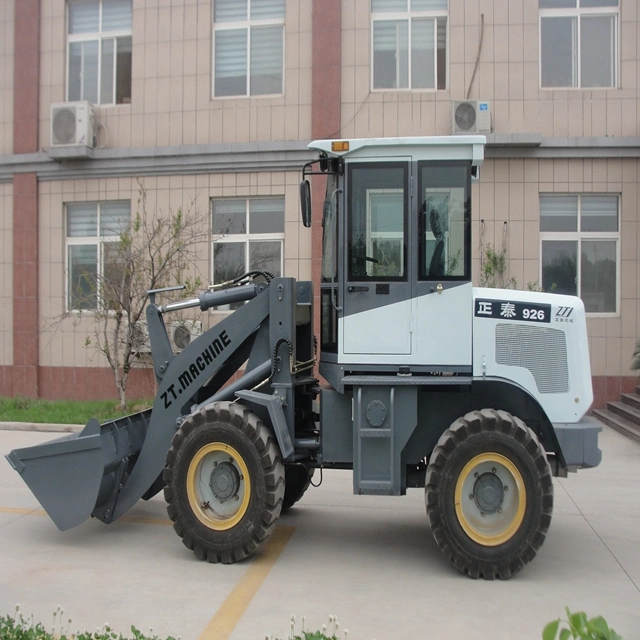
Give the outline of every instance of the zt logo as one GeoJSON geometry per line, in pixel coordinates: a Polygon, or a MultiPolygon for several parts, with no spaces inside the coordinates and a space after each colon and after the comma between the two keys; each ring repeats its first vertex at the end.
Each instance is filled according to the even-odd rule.
{"type": "Polygon", "coordinates": [[[573,318],[570,317],[574,309],[573,307],[559,307],[555,315],[555,323],[573,323],[573,318]]]}
{"type": "Polygon", "coordinates": [[[573,311],[573,307],[559,307],[557,312],[556,315],[557,318],[569,318],[571,315],[573,311]]]}

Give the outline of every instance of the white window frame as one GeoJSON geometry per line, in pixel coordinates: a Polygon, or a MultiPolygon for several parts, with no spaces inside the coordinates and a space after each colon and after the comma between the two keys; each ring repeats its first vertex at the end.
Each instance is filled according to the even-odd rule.
{"type": "MultiPolygon", "coordinates": [[[[65,75],[66,73],[66,92],[67,100],[72,100],[69,96],[70,84],[69,80],[71,55],[70,54],[71,45],[75,43],[80,43],[94,41],[98,41],[97,90],[97,104],[105,106],[123,104],[130,104],[130,102],[117,103],[117,73],[118,69],[117,60],[117,42],[118,38],[129,37],[133,40],[133,24],[130,29],[116,30],[105,32],[102,31],[103,5],[106,0],[95,0],[95,3],[99,5],[99,30],[96,32],[91,32],[76,34],[69,33],[69,0],[66,4],[66,36],[67,40],[66,51],[67,57],[65,75]],[[102,60],[103,40],[114,40],[113,88],[113,102],[100,102],[102,82],[102,60]]],[[[86,100],[86,97],[81,96],[79,100],[86,100]]]]}
{"type": "MultiPolygon", "coordinates": [[[[116,200],[103,202],[65,202],[65,308],[69,313],[82,314],[89,314],[105,311],[99,307],[101,296],[96,293],[96,306],[88,309],[76,309],[71,306],[70,274],[69,253],[70,246],[97,246],[97,273],[99,278],[104,277],[104,245],[120,241],[120,235],[100,235],[101,225],[101,207],[106,204],[120,204],[129,206],[129,212],[131,217],[131,201],[116,200]],[[71,237],[67,235],[68,223],[68,208],[76,205],[96,205],[96,236],[75,236],[71,237]]],[[[132,221],[129,217],[129,226],[132,221]]]]}
{"type": "Polygon", "coordinates": [[[615,294],[616,306],[615,312],[592,312],[586,311],[587,316],[591,318],[601,317],[606,318],[619,317],[620,313],[621,269],[620,233],[621,223],[621,199],[620,194],[612,193],[541,193],[539,197],[550,196],[578,196],[578,202],[577,221],[578,231],[539,231],[539,282],[542,286],[542,274],[543,270],[542,255],[542,246],[544,241],[572,241],[577,242],[577,257],[576,272],[577,276],[576,289],[576,295],[582,299],[582,257],[581,247],[583,241],[596,241],[600,240],[615,241],[616,245],[616,290],[615,294]],[[593,197],[596,196],[617,197],[618,231],[614,232],[599,231],[595,232],[584,232],[580,230],[583,197],[593,197]]]}
{"type": "MultiPolygon", "coordinates": [[[[372,92],[412,92],[433,92],[449,90],[449,22],[449,10],[410,11],[410,0],[408,0],[408,10],[403,12],[371,12],[370,29],[370,86],[372,92]],[[408,81],[408,87],[376,88],[374,84],[374,23],[380,21],[407,21],[408,33],[408,63],[407,67],[408,81]],[[411,24],[413,19],[423,19],[425,18],[434,20],[434,88],[412,88],[411,83],[412,73],[411,50],[411,24]],[[445,89],[438,89],[437,22],[438,17],[446,19],[445,52],[446,59],[445,70],[445,89]]],[[[396,82],[399,76],[397,61],[396,68],[396,82]]],[[[399,58],[396,50],[396,60],[399,58]]]]}
{"type": "MultiPolygon", "coordinates": [[[[251,242],[280,242],[280,274],[284,276],[284,247],[286,223],[283,217],[283,231],[270,233],[251,233],[250,224],[250,202],[257,200],[265,200],[270,199],[282,201],[283,214],[285,210],[285,200],[284,196],[253,196],[248,198],[226,197],[217,197],[211,199],[210,207],[212,228],[213,228],[213,219],[214,203],[232,201],[241,202],[245,202],[245,209],[246,233],[212,234],[211,241],[211,282],[215,284],[221,284],[215,282],[214,277],[215,273],[214,248],[216,244],[233,243],[238,244],[243,242],[244,248],[245,270],[249,271],[250,250],[249,252],[251,242]]],[[[218,310],[226,310],[221,307],[218,310]]]]}
{"type": "Polygon", "coordinates": [[[611,90],[619,87],[620,54],[620,0],[616,7],[579,7],[580,0],[576,0],[576,8],[551,8],[539,9],[538,29],[539,49],[539,86],[541,90],[555,91],[560,90],[611,90]],[[542,84],[542,18],[566,17],[575,18],[577,27],[576,44],[576,81],[574,85],[546,86],[542,84]],[[581,76],[581,53],[582,49],[581,36],[581,17],[595,17],[593,16],[614,17],[613,50],[612,60],[614,67],[613,72],[614,80],[611,86],[593,87],[583,87],[581,76]]]}
{"type": "MultiPolygon", "coordinates": [[[[212,32],[211,98],[216,100],[250,98],[258,98],[280,96],[285,94],[285,80],[286,40],[285,35],[286,9],[285,5],[285,14],[282,18],[262,19],[248,19],[243,21],[229,22],[215,22],[215,14],[212,10],[213,27],[212,32]],[[282,30],[282,87],[280,92],[268,94],[251,94],[251,33],[252,29],[264,27],[275,27],[280,26],[282,30]],[[246,93],[226,96],[215,95],[216,66],[215,51],[215,37],[220,31],[244,29],[247,33],[246,71],[246,93]]],[[[247,12],[250,13],[250,0],[247,0],[247,12]]]]}

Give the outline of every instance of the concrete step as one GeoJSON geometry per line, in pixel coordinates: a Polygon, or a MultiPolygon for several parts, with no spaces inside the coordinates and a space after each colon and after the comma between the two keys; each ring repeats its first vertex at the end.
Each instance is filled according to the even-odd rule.
{"type": "Polygon", "coordinates": [[[623,403],[628,405],[636,409],[640,410],[640,396],[636,393],[626,393],[621,395],[621,399],[623,403]]]}
{"type": "Polygon", "coordinates": [[[640,409],[636,409],[629,405],[622,402],[607,402],[607,409],[611,412],[640,427],[640,409]]]}
{"type": "Polygon", "coordinates": [[[593,414],[598,420],[634,441],[640,444],[640,428],[639,426],[608,410],[594,410],[593,414]]]}

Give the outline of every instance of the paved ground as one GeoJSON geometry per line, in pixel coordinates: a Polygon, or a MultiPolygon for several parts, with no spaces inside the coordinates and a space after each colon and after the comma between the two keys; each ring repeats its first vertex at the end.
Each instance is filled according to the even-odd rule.
{"type": "MultiPolygon", "coordinates": [[[[126,517],[108,527],[92,520],[69,532],[59,532],[6,461],[0,457],[0,614],[12,613],[16,603],[49,626],[56,607],[61,604],[73,630],[95,629],[105,623],[126,634],[131,623],[147,633],[150,626],[162,639],[170,634],[185,640],[203,639],[261,640],[267,635],[288,639],[291,614],[306,617],[308,627],[319,629],[331,614],[339,616],[341,637],[346,627],[349,640],[390,640],[414,638],[485,640],[539,639],[545,622],[564,614],[564,606],[605,616],[625,640],[640,639],[640,447],[606,427],[600,437],[604,456],[601,467],[556,481],[556,504],[551,531],[538,557],[514,579],[506,582],[473,581],[458,574],[441,555],[429,532],[421,490],[402,498],[353,497],[349,472],[326,472],[321,488],[311,489],[300,504],[282,519],[273,544],[257,559],[227,567],[199,562],[181,543],[169,524],[161,497],[137,505],[126,517]]],[[[55,434],[0,430],[0,453],[51,439],[55,434]]]]}

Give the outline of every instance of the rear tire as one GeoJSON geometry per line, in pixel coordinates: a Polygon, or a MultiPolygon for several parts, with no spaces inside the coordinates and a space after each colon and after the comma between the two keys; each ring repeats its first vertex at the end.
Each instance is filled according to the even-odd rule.
{"type": "Polygon", "coordinates": [[[508,579],[534,558],[543,543],[550,525],[553,506],[553,485],[551,472],[544,450],[533,432],[519,419],[503,411],[484,409],[469,413],[456,421],[444,432],[431,456],[426,476],[425,501],[433,535],[442,552],[458,570],[473,578],[508,579]]]}
{"type": "Polygon", "coordinates": [[[282,512],[288,511],[296,503],[301,499],[310,485],[315,469],[310,469],[302,464],[285,465],[285,493],[282,508],[282,512]]]}
{"type": "Polygon", "coordinates": [[[256,415],[237,403],[222,402],[205,406],[187,418],[175,435],[168,453],[163,476],[166,486],[164,491],[169,516],[174,523],[174,529],[182,539],[184,544],[203,560],[228,564],[241,560],[258,551],[272,533],[281,510],[284,493],[284,470],[279,450],[271,433],[256,415]]]}

